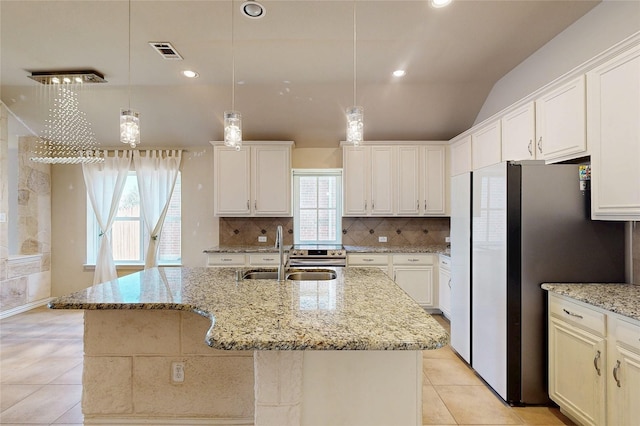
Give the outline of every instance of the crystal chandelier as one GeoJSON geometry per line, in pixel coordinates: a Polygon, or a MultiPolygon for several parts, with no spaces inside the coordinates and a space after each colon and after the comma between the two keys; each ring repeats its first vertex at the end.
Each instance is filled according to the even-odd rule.
{"type": "Polygon", "coordinates": [[[353,106],[346,109],[347,127],[347,142],[355,146],[359,146],[363,141],[364,122],[363,119],[364,112],[362,106],[356,106],[356,99],[357,81],[356,76],[357,64],[356,55],[357,51],[356,22],[356,4],[354,0],[353,5],[353,69],[354,73],[353,80],[353,106]]]}
{"type": "Polygon", "coordinates": [[[38,163],[63,164],[98,163],[104,161],[103,153],[97,147],[97,143],[93,132],[84,112],[79,109],[77,93],[65,86],[70,86],[70,82],[65,84],[58,78],[59,83],[50,82],[51,87],[55,89],[53,104],[49,111],[49,117],[45,123],[45,128],[40,138],[36,140],[32,150],[30,160],[38,163]]]}
{"type": "Polygon", "coordinates": [[[139,113],[131,109],[130,105],[131,95],[131,0],[129,0],[128,7],[128,103],[129,107],[125,109],[121,109],[120,116],[120,141],[125,144],[128,144],[131,148],[135,148],[140,142],[140,126],[139,113]]]}
{"type": "Polygon", "coordinates": [[[232,55],[232,110],[224,112],[224,146],[235,148],[238,152],[241,148],[242,142],[242,125],[241,114],[237,111],[235,111],[235,63],[234,40],[234,9],[233,0],[231,2],[232,7],[231,18],[231,33],[232,55]]]}

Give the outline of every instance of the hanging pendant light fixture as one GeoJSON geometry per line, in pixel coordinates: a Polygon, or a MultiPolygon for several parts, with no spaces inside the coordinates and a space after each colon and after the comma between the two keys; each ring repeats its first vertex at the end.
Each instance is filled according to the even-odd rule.
{"type": "Polygon", "coordinates": [[[347,127],[347,142],[355,146],[359,146],[363,141],[363,135],[364,125],[363,118],[364,112],[362,106],[356,106],[357,78],[356,79],[357,69],[357,36],[356,13],[356,2],[354,0],[353,5],[353,73],[353,106],[346,109],[347,127]]]}
{"type": "Polygon", "coordinates": [[[234,2],[231,0],[231,36],[232,58],[232,107],[230,111],[224,111],[224,142],[225,146],[235,148],[238,152],[241,148],[242,142],[242,119],[241,114],[237,111],[235,111],[235,63],[234,40],[234,2]]]}
{"type": "Polygon", "coordinates": [[[120,141],[125,144],[128,144],[131,148],[135,148],[140,142],[140,124],[139,113],[131,109],[131,43],[131,0],[129,0],[128,7],[128,108],[120,110],[120,141]]]}

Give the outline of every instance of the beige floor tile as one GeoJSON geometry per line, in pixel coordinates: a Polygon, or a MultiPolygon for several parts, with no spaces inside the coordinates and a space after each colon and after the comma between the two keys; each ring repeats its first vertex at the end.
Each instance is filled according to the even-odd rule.
{"type": "Polygon", "coordinates": [[[448,345],[442,348],[433,350],[424,350],[422,353],[424,358],[442,358],[459,359],[452,349],[448,345]]]}
{"type": "Polygon", "coordinates": [[[18,384],[14,385],[0,385],[0,412],[4,411],[29,395],[33,393],[43,386],[41,385],[29,385],[18,384]]]}
{"type": "Polygon", "coordinates": [[[481,381],[470,368],[461,361],[457,359],[435,359],[423,359],[423,371],[433,385],[482,385],[481,381]]]}
{"type": "Polygon", "coordinates": [[[547,426],[558,425],[573,425],[574,423],[568,418],[561,413],[559,409],[548,407],[514,407],[513,409],[515,413],[522,419],[524,424],[529,425],[543,425],[547,426]]]}
{"type": "Polygon", "coordinates": [[[50,358],[43,358],[39,361],[24,367],[7,371],[3,371],[2,380],[2,384],[47,384],[76,367],[82,364],[82,358],[62,358],[52,357],[50,358]]]}
{"type": "Polygon", "coordinates": [[[520,418],[484,385],[476,386],[433,386],[438,394],[458,424],[479,425],[500,425],[523,424],[520,418]]]}
{"type": "Polygon", "coordinates": [[[82,413],[81,403],[78,403],[56,420],[54,424],[56,425],[65,424],[83,424],[84,420],[84,417],[82,413]]]}
{"type": "Polygon", "coordinates": [[[423,386],[422,393],[422,421],[423,425],[455,425],[456,423],[451,414],[432,386],[426,385],[428,386],[423,386]]]}
{"type": "Polygon", "coordinates": [[[23,399],[0,414],[3,423],[19,422],[44,423],[52,423],[76,405],[77,405],[81,398],[82,386],[78,385],[47,385],[23,399]]]}
{"type": "Polygon", "coordinates": [[[81,363],[79,364],[50,382],[50,384],[75,384],[80,385],[82,384],[82,380],[83,364],[81,363]]]}

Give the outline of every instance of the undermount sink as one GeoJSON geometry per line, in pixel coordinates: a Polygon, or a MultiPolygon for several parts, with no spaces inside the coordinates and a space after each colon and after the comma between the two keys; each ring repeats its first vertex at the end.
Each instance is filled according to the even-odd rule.
{"type": "MultiPolygon", "coordinates": [[[[337,275],[335,271],[322,269],[294,269],[285,271],[285,279],[295,281],[319,281],[336,279],[337,275]]],[[[242,280],[278,280],[278,274],[277,270],[250,270],[244,272],[242,276],[242,280]]]]}

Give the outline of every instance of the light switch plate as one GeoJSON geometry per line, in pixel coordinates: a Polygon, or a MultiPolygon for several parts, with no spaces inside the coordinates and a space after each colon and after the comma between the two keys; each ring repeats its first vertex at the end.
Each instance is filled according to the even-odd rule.
{"type": "Polygon", "coordinates": [[[445,242],[449,243],[451,241],[450,237],[445,237],[445,242]]]}
{"type": "Polygon", "coordinates": [[[258,236],[258,242],[267,242],[267,237],[265,236],[258,236]]]}
{"type": "Polygon", "coordinates": [[[6,214],[7,213],[3,212],[1,213],[0,214],[0,223],[2,223],[6,222],[7,218],[6,220],[6,214]]]}
{"type": "Polygon", "coordinates": [[[379,242],[387,242],[387,237],[385,236],[379,236],[378,238],[379,242]]]}

